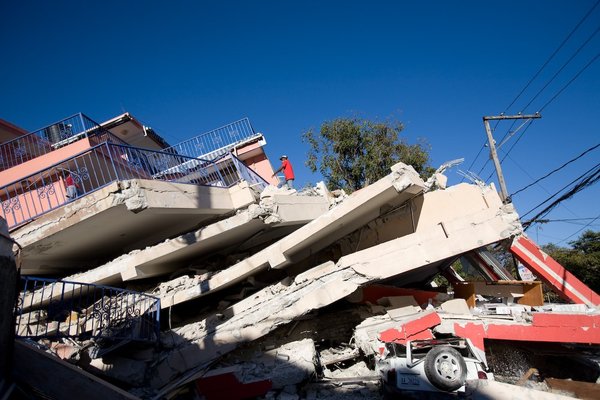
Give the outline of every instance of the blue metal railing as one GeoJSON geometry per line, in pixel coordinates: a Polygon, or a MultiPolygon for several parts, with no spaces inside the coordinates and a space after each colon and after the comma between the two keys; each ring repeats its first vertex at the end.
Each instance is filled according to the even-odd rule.
{"type": "Polygon", "coordinates": [[[32,277],[22,277],[22,290],[19,296],[16,311],[16,323],[15,332],[17,337],[36,338],[48,338],[75,337],[80,339],[101,338],[119,340],[158,341],[160,333],[160,300],[156,297],[143,293],[105,286],[32,277]]]}
{"type": "MultiPolygon", "coordinates": [[[[79,113],[50,125],[4,143],[0,144],[0,171],[8,169],[45,154],[85,137],[89,137],[102,134],[110,134],[98,124],[83,114],[79,113]]],[[[119,140],[113,136],[111,141],[119,140]]]]}
{"type": "Polygon", "coordinates": [[[223,158],[230,158],[232,161],[236,169],[239,173],[242,179],[249,183],[252,186],[256,188],[261,191],[266,188],[269,184],[266,180],[253,170],[245,165],[241,160],[232,154],[227,155],[223,158]]]}
{"type": "Polygon", "coordinates": [[[2,206],[1,216],[7,221],[9,229],[13,229],[67,203],[77,197],[83,196],[100,189],[117,180],[140,179],[152,179],[178,183],[220,187],[229,187],[245,179],[264,188],[268,184],[231,154],[213,161],[158,151],[138,148],[109,142],[104,142],[63,161],[30,175],[23,177],[0,188],[0,199],[2,206]],[[66,188],[71,180],[74,187],[66,188]]]}
{"type": "Polygon", "coordinates": [[[259,136],[252,127],[248,118],[244,118],[239,120],[202,134],[163,150],[163,151],[170,152],[191,157],[200,157],[204,159],[213,160],[230,151],[236,145],[244,142],[254,137],[259,136]]]}

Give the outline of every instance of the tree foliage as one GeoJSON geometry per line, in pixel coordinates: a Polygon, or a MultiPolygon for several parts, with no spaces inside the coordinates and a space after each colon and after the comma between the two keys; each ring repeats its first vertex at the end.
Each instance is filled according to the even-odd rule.
{"type": "Polygon", "coordinates": [[[302,134],[304,142],[308,143],[310,147],[306,164],[313,172],[319,171],[325,179],[327,186],[331,189],[343,189],[350,192],[357,190],[372,183],[388,174],[392,165],[400,161],[414,167],[417,172],[424,175],[431,174],[432,168],[428,166],[429,156],[429,148],[424,142],[411,145],[399,137],[404,125],[398,122],[380,122],[352,117],[323,122],[318,133],[311,129],[302,134]]]}
{"type": "Polygon", "coordinates": [[[564,248],[553,244],[545,245],[542,249],[588,286],[597,293],[600,293],[600,232],[596,232],[589,230],[583,233],[578,239],[569,243],[573,248],[564,248]]]}

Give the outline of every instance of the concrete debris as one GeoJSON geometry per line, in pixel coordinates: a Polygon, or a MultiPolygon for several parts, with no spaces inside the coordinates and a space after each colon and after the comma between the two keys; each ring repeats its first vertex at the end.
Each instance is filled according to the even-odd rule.
{"type": "Polygon", "coordinates": [[[359,350],[353,347],[346,347],[341,349],[333,348],[329,348],[319,352],[319,358],[321,366],[326,366],[350,360],[357,358],[360,354],[359,350]]]}
{"type": "Polygon", "coordinates": [[[463,299],[452,299],[442,303],[440,307],[445,313],[463,315],[470,315],[471,312],[465,300],[463,299]]]}
{"type": "MultiPolygon", "coordinates": [[[[136,287],[160,299],[160,343],[147,344],[95,338],[90,315],[101,304],[128,303],[124,308],[115,308],[108,317],[123,320],[133,316],[139,324],[147,322],[148,305],[133,313],[135,290],[111,299],[101,295],[59,320],[51,320],[52,311],[43,307],[51,299],[78,299],[74,289],[47,294],[36,291],[25,294],[21,312],[28,322],[17,325],[17,333],[31,336],[36,323],[75,338],[47,343],[62,367],[100,376],[142,398],[201,398],[324,399],[381,399],[381,389],[398,393],[421,391],[484,398],[491,393],[514,393],[515,398],[558,398],[495,381],[484,340],[600,344],[600,316],[597,298],[537,251],[525,235],[513,205],[503,203],[493,186],[462,184],[448,186],[443,171],[457,162],[449,162],[424,183],[412,167],[397,163],[386,177],[348,196],[342,191],[329,191],[323,182],[300,191],[269,186],[258,195],[246,184],[230,188],[188,189],[142,181],[128,182],[96,194],[104,199],[78,216],[78,221],[99,221],[95,213],[118,211],[128,223],[133,214],[144,217],[135,222],[137,238],[129,242],[128,232],[120,232],[126,239],[118,252],[114,244],[107,261],[94,252],[88,269],[66,276],[67,281],[136,287]],[[543,305],[540,283],[492,279],[498,270],[477,264],[487,282],[464,281],[451,267],[466,258],[476,259],[486,247],[500,242],[512,249],[537,276],[547,277],[555,290],[564,282],[567,299],[582,298],[580,304],[543,305]],[[173,215],[192,213],[194,218],[157,223],[144,238],[145,221],[160,221],[172,200],[178,206],[173,215]],[[451,287],[430,284],[441,273],[451,287]],[[197,210],[190,212],[192,191],[198,198],[197,210]],[[75,363],[88,372],[66,364],[63,360],[75,363]]],[[[46,232],[55,240],[77,233],[75,217],[71,215],[65,219],[65,232],[48,227],[57,220],[48,218],[28,240],[31,270],[39,269],[48,240],[39,232],[46,232]]],[[[120,399],[134,396],[96,378],[104,393],[117,393],[120,399]]],[[[64,290],[66,283],[57,282],[54,287],[64,290]]],[[[65,257],[65,250],[48,254],[65,257]]]]}
{"type": "Polygon", "coordinates": [[[235,368],[234,374],[241,383],[265,380],[270,380],[272,389],[290,389],[292,385],[300,383],[304,381],[316,373],[315,367],[316,363],[316,351],[314,343],[311,339],[303,339],[305,340],[287,343],[277,348],[265,351],[249,360],[239,360],[234,364],[235,368]]]}
{"type": "Polygon", "coordinates": [[[331,371],[329,369],[325,369],[324,376],[326,378],[336,379],[337,378],[373,378],[378,376],[368,367],[364,361],[360,361],[347,368],[343,369],[335,369],[331,371]]]}

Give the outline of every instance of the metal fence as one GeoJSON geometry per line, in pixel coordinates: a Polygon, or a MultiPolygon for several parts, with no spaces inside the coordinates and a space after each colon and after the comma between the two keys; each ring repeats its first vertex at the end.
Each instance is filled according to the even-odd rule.
{"type": "Polygon", "coordinates": [[[242,143],[260,135],[255,132],[248,118],[244,118],[219,128],[207,132],[168,148],[163,151],[170,152],[191,157],[199,157],[204,159],[213,160],[228,152],[236,145],[242,143]]]}
{"type": "Polygon", "coordinates": [[[0,188],[0,200],[2,204],[2,216],[7,222],[10,230],[80,197],[95,191],[117,180],[140,179],[152,179],[180,183],[220,187],[229,187],[245,179],[264,187],[268,184],[231,154],[214,161],[157,151],[137,148],[120,144],[105,142],[93,147],[59,163],[10,183],[0,188]]]}
{"type": "Polygon", "coordinates": [[[30,338],[50,338],[73,337],[80,339],[101,338],[120,340],[157,341],[160,334],[160,300],[153,296],[143,293],[105,286],[82,283],[30,277],[22,277],[22,290],[19,296],[16,311],[16,336],[30,338]]]}
{"type": "Polygon", "coordinates": [[[55,123],[4,143],[0,144],[0,171],[8,169],[55,150],[82,138],[107,133],[100,125],[81,113],[79,113],[55,123]]]}

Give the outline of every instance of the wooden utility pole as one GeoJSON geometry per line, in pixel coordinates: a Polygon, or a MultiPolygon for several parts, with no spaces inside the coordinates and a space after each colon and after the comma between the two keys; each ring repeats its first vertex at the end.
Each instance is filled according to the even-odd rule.
{"type": "Polygon", "coordinates": [[[541,114],[537,113],[532,115],[494,116],[484,116],[483,120],[487,135],[490,152],[490,158],[493,160],[497,174],[501,192],[501,198],[504,203],[511,202],[509,197],[497,152],[496,143],[493,137],[492,131],[489,122],[490,120],[525,119],[534,119],[541,118],[541,114]]]}

